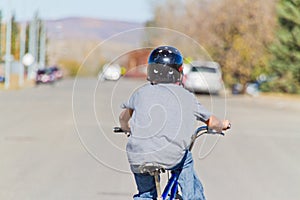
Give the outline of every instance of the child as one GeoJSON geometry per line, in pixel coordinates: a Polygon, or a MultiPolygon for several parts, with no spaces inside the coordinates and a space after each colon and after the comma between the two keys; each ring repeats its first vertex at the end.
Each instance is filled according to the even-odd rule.
{"type": "Polygon", "coordinates": [[[123,104],[124,109],[121,113],[119,117],[121,128],[126,131],[131,131],[131,137],[129,137],[126,149],[129,163],[133,172],[138,190],[138,194],[134,195],[134,200],[145,199],[157,199],[154,178],[148,174],[141,173],[138,168],[145,163],[155,163],[180,174],[178,180],[182,193],[183,200],[204,200],[203,187],[194,170],[192,154],[188,150],[194,130],[195,119],[203,121],[211,128],[220,132],[227,129],[230,124],[228,120],[220,120],[209,112],[199,103],[194,95],[182,87],[183,58],[180,52],[176,48],[169,46],[161,46],[154,49],[150,54],[148,60],[147,79],[149,83],[143,86],[133,93],[127,103],[123,104]]]}

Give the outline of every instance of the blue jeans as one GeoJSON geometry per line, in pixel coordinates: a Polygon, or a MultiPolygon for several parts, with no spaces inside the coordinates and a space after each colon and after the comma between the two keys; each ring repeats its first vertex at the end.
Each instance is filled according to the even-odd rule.
{"type": "MultiPolygon", "coordinates": [[[[203,191],[203,187],[200,181],[195,172],[193,165],[193,160],[191,152],[188,151],[186,155],[182,161],[178,165],[171,169],[174,173],[180,173],[178,180],[182,193],[182,198],[185,200],[206,200],[203,191]]],[[[134,173],[134,175],[137,187],[139,193],[134,196],[134,200],[149,200],[156,199],[157,197],[155,184],[154,177],[148,174],[144,174],[134,173]]]]}

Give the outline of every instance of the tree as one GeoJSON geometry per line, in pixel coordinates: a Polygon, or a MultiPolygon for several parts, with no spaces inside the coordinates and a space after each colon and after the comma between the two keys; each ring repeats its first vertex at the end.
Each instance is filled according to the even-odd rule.
{"type": "Polygon", "coordinates": [[[300,93],[300,28],[300,0],[280,0],[277,7],[278,19],[278,24],[277,39],[275,43],[271,46],[271,50],[274,56],[271,62],[271,67],[276,78],[274,81],[269,84],[270,88],[275,91],[293,93],[300,93]]]}
{"type": "Polygon", "coordinates": [[[212,21],[210,26],[213,37],[210,45],[210,50],[214,58],[220,63],[223,68],[224,75],[224,79],[228,85],[231,85],[238,82],[245,86],[248,82],[255,81],[258,76],[269,71],[268,61],[270,57],[267,46],[273,41],[273,32],[275,25],[274,14],[275,8],[275,4],[273,0],[259,1],[261,0],[245,0],[241,1],[229,0],[224,0],[215,7],[215,11],[210,15],[214,20],[212,21]]]}
{"type": "MultiPolygon", "coordinates": [[[[275,0],[243,0],[239,1],[233,0],[226,0],[210,1],[204,0],[192,1],[174,0],[172,1],[166,1],[165,4],[159,4],[154,11],[154,17],[152,21],[147,24],[155,26],[171,28],[186,34],[195,40],[207,50],[213,59],[221,64],[225,83],[230,86],[238,82],[244,85],[248,82],[252,81],[261,74],[269,72],[268,62],[270,55],[267,48],[273,40],[274,35],[273,33],[275,25],[275,0]]],[[[185,43],[180,49],[184,48],[185,43]]]]}
{"type": "Polygon", "coordinates": [[[11,24],[12,22],[12,31],[11,40],[12,38],[11,43],[11,54],[13,55],[15,59],[18,59],[19,57],[19,39],[18,41],[19,35],[19,29],[18,24],[15,19],[15,14],[13,14],[11,24]]]}

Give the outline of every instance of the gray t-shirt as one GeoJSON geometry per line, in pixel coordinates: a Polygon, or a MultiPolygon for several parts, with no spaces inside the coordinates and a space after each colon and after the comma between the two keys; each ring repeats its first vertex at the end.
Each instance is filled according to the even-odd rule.
{"type": "Polygon", "coordinates": [[[123,104],[123,108],[129,108],[134,110],[132,117],[130,121],[131,135],[128,139],[127,147],[126,147],[128,159],[131,166],[138,166],[147,163],[155,163],[163,166],[166,168],[171,168],[180,162],[189,146],[195,126],[195,119],[204,121],[208,120],[211,114],[198,102],[194,95],[182,87],[175,84],[158,84],[156,85],[146,84],[134,92],[131,96],[128,102],[123,104]]]}

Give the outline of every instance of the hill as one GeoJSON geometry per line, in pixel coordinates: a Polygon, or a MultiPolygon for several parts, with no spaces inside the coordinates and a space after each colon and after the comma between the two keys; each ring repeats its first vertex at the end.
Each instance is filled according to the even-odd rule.
{"type": "Polygon", "coordinates": [[[126,35],[126,39],[117,35],[122,35],[123,32],[144,27],[144,25],[140,23],[135,23],[122,21],[104,20],[89,18],[71,17],[73,18],[67,18],[56,20],[51,20],[45,21],[47,32],[48,41],[47,52],[49,65],[58,64],[62,60],[74,60],[80,63],[84,61],[89,63],[89,65],[95,66],[102,62],[104,62],[100,60],[111,59],[116,56],[118,49],[141,42],[141,32],[137,31],[134,31],[126,35]],[[105,45],[98,45],[103,43],[105,40],[105,45]]]}
{"type": "Polygon", "coordinates": [[[46,21],[46,27],[48,31],[48,36],[50,40],[65,39],[101,40],[104,40],[118,33],[132,29],[138,28],[142,28],[144,24],[121,21],[109,20],[102,20],[91,18],[86,18],[74,17],[72,18],[67,18],[56,20],[46,21]]]}

